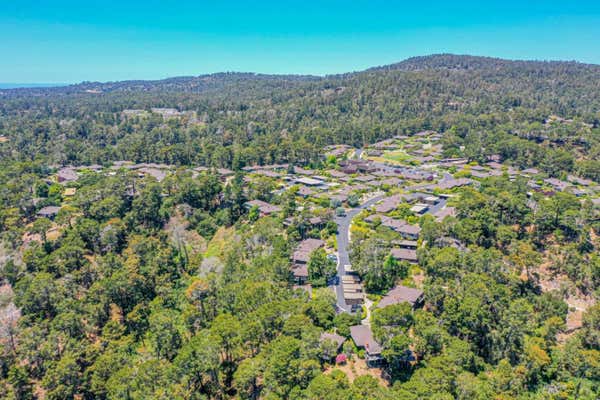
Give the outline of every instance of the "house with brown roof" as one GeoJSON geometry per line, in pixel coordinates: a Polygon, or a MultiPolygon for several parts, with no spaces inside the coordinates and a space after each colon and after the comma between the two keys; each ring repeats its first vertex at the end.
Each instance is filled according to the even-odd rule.
{"type": "Polygon", "coordinates": [[[325,332],[321,334],[320,338],[320,342],[329,341],[333,342],[337,347],[338,351],[346,340],[346,338],[338,334],[334,333],[329,333],[325,332]]]}
{"type": "Polygon", "coordinates": [[[257,207],[261,216],[267,216],[281,211],[281,207],[259,200],[252,200],[245,203],[245,207],[248,209],[255,207],[257,207]]]}
{"type": "Polygon", "coordinates": [[[354,174],[358,172],[358,170],[357,166],[353,165],[344,165],[346,166],[342,166],[342,172],[345,174],[354,174]]]}
{"type": "Polygon", "coordinates": [[[299,243],[294,252],[292,257],[292,261],[296,264],[307,264],[310,258],[311,253],[319,248],[323,247],[326,244],[323,240],[311,238],[308,238],[299,243]]]}
{"type": "Polygon", "coordinates": [[[568,182],[562,181],[558,179],[554,178],[547,178],[549,179],[544,179],[544,182],[549,185],[553,187],[554,190],[559,191],[563,191],[568,187],[571,185],[568,182]]]}
{"type": "Polygon", "coordinates": [[[42,208],[37,212],[37,216],[52,219],[54,219],[60,210],[62,208],[58,206],[47,206],[42,208]]]}
{"type": "Polygon", "coordinates": [[[457,208],[449,206],[451,207],[445,207],[439,210],[432,214],[436,219],[437,223],[442,221],[448,216],[456,217],[456,209],[457,208]]]}
{"type": "Polygon", "coordinates": [[[350,174],[358,172],[367,173],[375,172],[378,169],[372,163],[362,160],[354,160],[343,160],[339,163],[344,173],[350,174]]]}
{"type": "Polygon", "coordinates": [[[328,171],[327,171],[331,177],[336,178],[342,178],[347,176],[348,175],[340,171],[334,170],[330,170],[328,171]]]}
{"type": "Polygon", "coordinates": [[[304,285],[307,283],[308,279],[308,271],[307,264],[293,264],[291,269],[293,280],[296,285],[304,285]]]}
{"type": "Polygon", "coordinates": [[[492,162],[488,162],[487,165],[492,168],[497,170],[501,170],[503,168],[503,164],[499,163],[500,162],[490,161],[492,162]]]}
{"type": "Polygon", "coordinates": [[[405,302],[409,303],[413,309],[417,308],[423,304],[424,294],[422,290],[417,289],[399,285],[392,289],[381,299],[377,305],[377,308],[383,308],[387,306],[392,305],[399,304],[405,302]]]}
{"type": "Polygon", "coordinates": [[[392,244],[397,246],[402,249],[407,249],[416,250],[418,246],[418,242],[413,240],[400,240],[396,241],[393,241],[392,244]]]}
{"type": "Polygon", "coordinates": [[[325,242],[319,239],[309,238],[299,243],[292,256],[292,274],[295,282],[300,285],[306,283],[308,276],[308,271],[307,266],[309,262],[312,252],[324,246],[325,242]]]}
{"type": "Polygon", "coordinates": [[[280,178],[281,176],[281,174],[272,170],[266,169],[260,169],[255,172],[256,174],[261,175],[266,177],[275,178],[280,178]]]}
{"type": "Polygon", "coordinates": [[[526,176],[531,176],[539,174],[539,170],[536,168],[529,168],[522,170],[521,173],[526,176]]]}
{"type": "Polygon", "coordinates": [[[361,182],[368,182],[372,181],[376,179],[376,177],[372,175],[359,175],[354,178],[354,180],[361,182]]]}
{"type": "Polygon", "coordinates": [[[296,166],[293,167],[293,172],[296,174],[308,176],[314,175],[316,173],[313,171],[304,169],[300,167],[296,166]]]}
{"type": "Polygon", "coordinates": [[[392,257],[400,261],[406,261],[411,263],[415,263],[418,261],[417,254],[416,250],[412,249],[404,248],[393,248],[395,249],[391,249],[391,253],[392,257]]]}
{"type": "Polygon", "coordinates": [[[581,178],[573,175],[568,175],[567,178],[568,181],[578,185],[585,186],[589,186],[593,184],[594,182],[590,180],[581,178]]]}
{"type": "Polygon", "coordinates": [[[452,189],[456,187],[459,187],[471,185],[475,182],[473,180],[466,178],[460,178],[458,179],[452,179],[446,180],[441,182],[436,185],[431,185],[434,187],[438,186],[437,187],[443,190],[447,190],[452,189]]]}
{"type": "Polygon", "coordinates": [[[336,193],[338,194],[334,194],[330,195],[324,194],[323,198],[329,198],[330,200],[337,201],[341,203],[343,203],[347,201],[348,199],[348,195],[343,193],[336,193]]]}
{"type": "Polygon", "coordinates": [[[298,195],[305,198],[308,197],[312,196],[315,192],[313,190],[306,186],[300,186],[297,192],[297,196],[298,195]]]}
{"type": "Polygon", "coordinates": [[[308,219],[308,223],[312,228],[321,229],[324,227],[327,221],[324,218],[317,216],[313,217],[311,217],[308,219]]]}
{"type": "Polygon", "coordinates": [[[488,178],[492,176],[492,173],[489,171],[480,171],[472,170],[470,173],[471,176],[475,178],[482,179],[488,178]]]}
{"type": "Polygon", "coordinates": [[[155,178],[158,182],[161,182],[165,178],[167,174],[164,170],[156,168],[142,167],[144,168],[139,168],[138,171],[142,176],[151,176],[155,178]]]}
{"type": "Polygon", "coordinates": [[[404,237],[408,239],[417,240],[419,237],[421,230],[420,226],[416,225],[412,225],[403,220],[394,220],[393,226],[389,220],[387,224],[381,223],[388,226],[400,234],[404,237]]]}
{"type": "Polygon", "coordinates": [[[380,184],[381,185],[394,186],[398,186],[404,182],[400,179],[395,177],[390,177],[379,182],[380,184]]]}
{"type": "Polygon", "coordinates": [[[59,183],[76,181],[79,177],[77,173],[73,168],[65,167],[66,168],[61,168],[57,173],[57,180],[59,183]]]}
{"type": "Polygon", "coordinates": [[[375,207],[375,211],[378,213],[387,213],[392,211],[396,209],[404,200],[404,196],[401,194],[397,194],[392,196],[391,196],[384,199],[378,204],[375,207]]]}
{"type": "Polygon", "coordinates": [[[370,327],[366,325],[356,325],[350,327],[351,336],[356,346],[361,349],[365,349],[365,359],[368,367],[375,367],[381,364],[383,360],[381,353],[382,349],[379,343],[374,338],[370,327]]]}
{"type": "Polygon", "coordinates": [[[321,186],[325,183],[322,180],[309,177],[302,177],[295,180],[296,183],[301,184],[307,186],[318,187],[316,186],[321,186]]]}

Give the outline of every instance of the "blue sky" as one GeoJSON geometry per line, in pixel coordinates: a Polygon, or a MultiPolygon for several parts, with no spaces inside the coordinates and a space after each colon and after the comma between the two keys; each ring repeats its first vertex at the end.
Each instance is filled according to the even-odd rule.
{"type": "Polygon", "coordinates": [[[132,79],[157,79],[171,76],[192,75],[223,71],[248,71],[268,73],[288,73],[323,74],[345,72],[396,62],[412,56],[444,52],[524,59],[574,60],[600,64],[600,1],[511,0],[497,1],[383,1],[379,0],[265,1],[160,1],[154,0],[132,1],[0,0],[0,82],[79,82],[84,80],[101,81],[132,79]]]}

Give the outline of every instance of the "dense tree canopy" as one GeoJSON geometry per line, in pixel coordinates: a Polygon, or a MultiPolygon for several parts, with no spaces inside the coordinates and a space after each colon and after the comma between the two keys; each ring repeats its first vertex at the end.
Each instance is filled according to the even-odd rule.
{"type": "MultiPolygon", "coordinates": [[[[384,138],[431,129],[442,133],[443,156],[464,157],[475,165],[494,153],[517,168],[536,167],[546,176],[564,179],[570,174],[600,180],[600,67],[573,63],[517,62],[483,58],[439,55],[351,74],[323,77],[224,74],[150,82],[86,83],[61,88],[0,91],[0,172],[0,397],[10,399],[383,399],[597,399],[600,392],[600,259],[598,252],[600,225],[594,204],[569,192],[531,191],[527,178],[509,176],[506,165],[499,175],[479,180],[477,185],[446,191],[457,214],[440,219],[413,214],[406,203],[393,212],[420,226],[416,265],[392,257],[391,250],[402,237],[377,221],[368,226],[360,213],[351,229],[350,261],[367,290],[370,309],[353,314],[339,312],[330,282],[337,267],[323,248],[312,251],[306,266],[311,289],[294,285],[290,258],[303,238],[323,239],[330,253],[338,226],[331,219],[342,200],[300,198],[297,186],[285,191],[267,176],[248,178],[242,166],[283,162],[325,172],[339,160],[324,157],[324,146],[334,144],[361,146],[384,138]],[[359,370],[354,362],[366,356],[350,339],[350,327],[361,323],[367,319],[383,356],[381,376],[359,370]],[[424,308],[412,307],[408,302],[378,307],[387,291],[400,283],[424,289],[424,308]],[[171,173],[159,180],[127,168],[109,167],[116,160],[172,164],[171,173]],[[86,165],[76,182],[56,182],[57,165],[86,165]],[[154,107],[173,107],[185,113],[174,118],[162,118],[154,107]],[[266,213],[248,199],[273,202],[279,211],[266,213]],[[320,207],[327,210],[312,224],[308,212],[320,207]],[[333,365],[338,353],[351,361],[345,368],[333,365]],[[580,315],[577,328],[568,328],[568,316],[580,315]],[[37,215],[46,206],[60,207],[55,214],[37,215]],[[322,340],[322,333],[341,335],[342,341],[322,340]],[[215,170],[220,166],[233,169],[226,179],[215,170]],[[552,288],[543,274],[561,278],[552,288]],[[95,173],[92,162],[107,167],[95,173]]],[[[345,203],[352,208],[363,200],[354,192],[345,203]]]]}

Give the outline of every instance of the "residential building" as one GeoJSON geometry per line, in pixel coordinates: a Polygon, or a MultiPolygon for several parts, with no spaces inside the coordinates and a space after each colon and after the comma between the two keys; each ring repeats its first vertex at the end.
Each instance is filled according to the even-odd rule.
{"type": "Polygon", "coordinates": [[[58,206],[47,206],[42,208],[37,212],[37,216],[52,219],[54,219],[60,210],[62,208],[58,206]]]}
{"type": "Polygon", "coordinates": [[[366,325],[356,325],[350,327],[351,336],[356,346],[361,349],[365,349],[365,359],[368,367],[374,367],[378,366],[383,362],[383,358],[381,354],[382,349],[380,345],[374,338],[370,327],[366,325]]]}
{"type": "Polygon", "coordinates": [[[423,304],[424,294],[422,290],[417,289],[399,285],[392,289],[381,299],[377,305],[377,308],[383,308],[387,306],[392,305],[399,304],[405,302],[409,303],[413,309],[417,308],[423,304]]]}
{"type": "Polygon", "coordinates": [[[416,250],[404,248],[395,248],[391,250],[391,256],[400,261],[406,261],[411,263],[415,263],[418,261],[417,254],[416,250]]]}
{"type": "Polygon", "coordinates": [[[57,173],[57,181],[60,183],[76,181],[79,178],[77,172],[72,168],[64,167],[66,168],[61,168],[57,173]]]}
{"type": "Polygon", "coordinates": [[[308,238],[299,243],[294,252],[292,258],[293,264],[306,264],[309,262],[311,253],[315,250],[324,246],[326,244],[323,240],[311,238],[308,238]]]}
{"type": "Polygon", "coordinates": [[[245,208],[250,209],[256,206],[259,210],[260,216],[267,216],[276,213],[281,212],[281,207],[259,200],[252,200],[245,203],[245,208]]]}

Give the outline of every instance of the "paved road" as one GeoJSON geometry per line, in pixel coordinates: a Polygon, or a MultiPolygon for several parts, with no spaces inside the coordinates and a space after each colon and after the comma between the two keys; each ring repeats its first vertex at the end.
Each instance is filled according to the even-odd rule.
{"type": "MultiPolygon", "coordinates": [[[[355,216],[363,210],[375,204],[389,195],[381,195],[373,198],[364,203],[359,207],[349,210],[344,217],[335,217],[338,229],[337,238],[338,249],[337,284],[335,287],[338,311],[345,312],[350,312],[350,307],[345,303],[342,284],[342,276],[346,274],[344,266],[350,264],[349,253],[348,249],[349,243],[349,231],[352,220],[355,216]]],[[[447,199],[440,199],[439,203],[430,207],[426,213],[434,213],[442,209],[447,203],[447,199]]]]}
{"type": "Polygon", "coordinates": [[[335,287],[338,307],[339,311],[349,311],[350,307],[345,303],[342,284],[342,276],[346,274],[344,266],[350,264],[348,248],[349,242],[349,230],[353,217],[354,217],[363,210],[373,205],[387,196],[388,195],[380,195],[369,200],[358,207],[348,211],[345,217],[336,217],[335,219],[338,229],[337,237],[338,253],[338,262],[337,271],[338,281],[335,287]]]}
{"type": "Polygon", "coordinates": [[[447,202],[447,199],[443,198],[440,198],[440,202],[435,205],[430,205],[426,213],[433,214],[437,212],[445,207],[447,202]]]}

